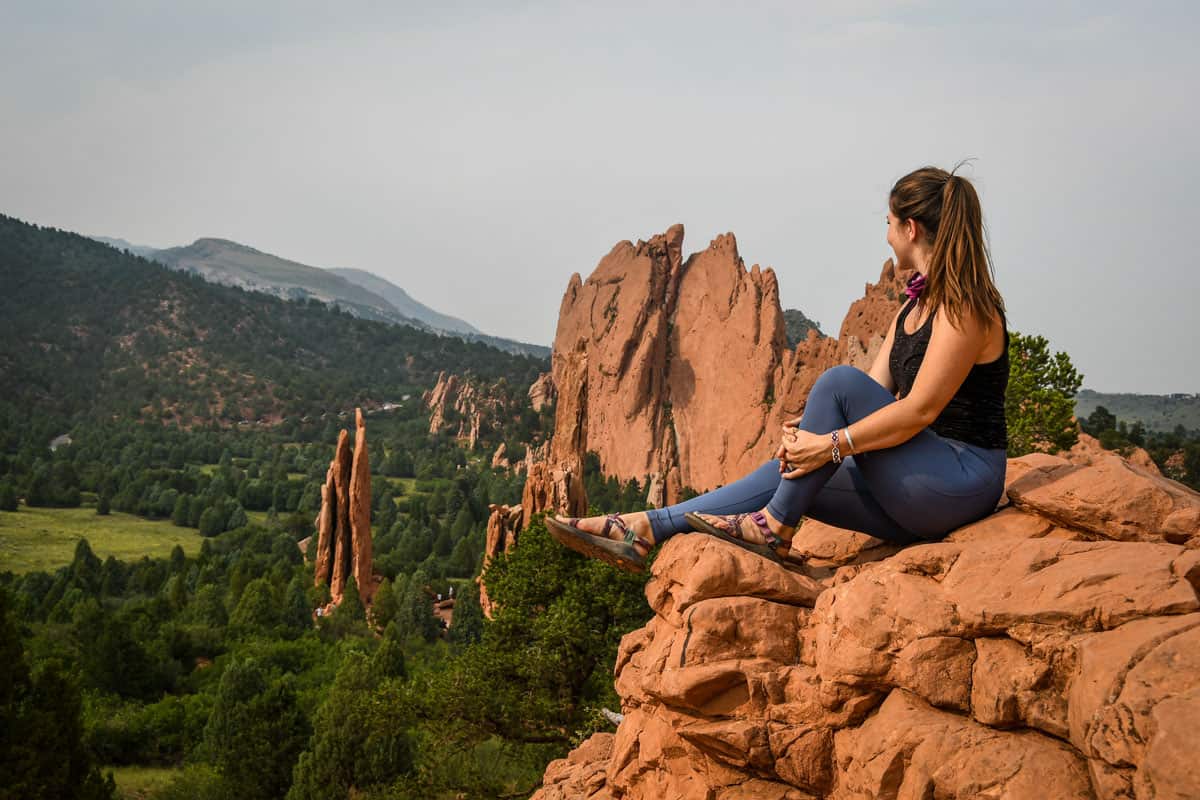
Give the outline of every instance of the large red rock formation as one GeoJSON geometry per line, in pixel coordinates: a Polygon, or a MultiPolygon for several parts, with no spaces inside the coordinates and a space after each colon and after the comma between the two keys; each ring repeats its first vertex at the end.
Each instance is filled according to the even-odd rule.
{"type": "Polygon", "coordinates": [[[623,479],[651,480],[654,500],[674,502],[685,485],[705,491],[752,470],[770,456],[777,441],[772,434],[784,420],[801,414],[810,387],[824,370],[840,362],[868,367],[879,349],[900,300],[903,281],[888,261],[877,284],[867,284],[865,296],[852,305],[837,340],[812,335],[793,350],[787,348],[775,274],[771,269],[745,268],[732,233],[716,237],[707,249],[682,260],[683,226],[676,225],[647,241],[618,243],[585,281],[573,275],[562,302],[552,357],[553,384],[558,390],[555,435],[545,469],[531,475],[526,495],[552,504],[527,506],[530,514],[544,508],[585,507],[586,498],[563,495],[549,484],[561,478],[555,468],[571,474],[587,450],[598,452],[603,472],[623,479]]]}
{"type": "Polygon", "coordinates": [[[547,769],[536,800],[674,798],[1168,798],[1200,797],[1194,733],[1200,701],[1200,494],[1109,457],[1087,465],[1038,454],[1009,461],[1007,494],[1012,504],[940,542],[897,549],[869,537],[806,522],[797,537],[793,554],[806,560],[796,572],[700,533],[668,540],[655,561],[646,593],[655,617],[623,639],[614,671],[624,717],[615,733],[599,733],[547,769]]]}
{"type": "Polygon", "coordinates": [[[523,526],[523,510],[521,506],[511,506],[503,504],[489,504],[490,515],[487,523],[485,545],[481,573],[477,580],[479,587],[480,605],[485,616],[492,618],[493,604],[488,594],[483,574],[494,557],[506,552],[516,544],[519,532],[523,526]]]}
{"type": "Polygon", "coordinates": [[[349,512],[352,537],[352,572],[361,591],[370,586],[373,572],[373,559],[371,529],[371,480],[364,419],[361,409],[356,409],[356,435],[349,490],[349,512]]]}
{"type": "Polygon", "coordinates": [[[315,585],[329,585],[333,604],[340,603],[347,580],[353,575],[364,603],[369,603],[380,578],[373,573],[372,543],[370,523],[371,497],[370,471],[367,451],[365,425],[361,409],[356,409],[356,441],[352,455],[347,431],[340,430],[334,456],[321,489],[322,505],[315,522],[317,539],[317,551],[315,555],[315,585]]]}
{"type": "Polygon", "coordinates": [[[335,474],[343,469],[343,465],[338,465],[336,451],[335,456],[328,469],[325,482],[321,485],[321,507],[315,522],[318,540],[317,550],[315,558],[315,567],[316,585],[329,584],[332,578],[332,569],[334,561],[337,509],[335,474]]]}
{"type": "Polygon", "coordinates": [[[335,512],[334,553],[330,585],[331,593],[334,598],[340,598],[347,578],[352,566],[352,534],[350,525],[349,502],[349,488],[351,476],[352,460],[348,433],[343,429],[339,433],[334,460],[338,467],[334,474],[334,491],[336,498],[335,512]]]}
{"type": "Polygon", "coordinates": [[[589,394],[589,368],[587,354],[576,351],[560,354],[556,349],[552,362],[562,387],[555,409],[555,431],[551,440],[536,448],[530,446],[527,450],[525,465],[527,476],[521,501],[525,512],[524,524],[528,524],[532,515],[544,511],[556,511],[572,516],[584,516],[587,510],[586,495],[583,484],[583,460],[588,435],[587,414],[579,411],[587,406],[589,394]]]}
{"type": "Polygon", "coordinates": [[[435,434],[448,427],[452,427],[450,409],[455,412],[453,416],[457,418],[456,438],[470,449],[474,449],[485,426],[493,428],[500,424],[500,418],[504,413],[506,392],[501,389],[499,384],[480,384],[475,380],[447,373],[442,371],[433,389],[423,393],[423,399],[430,412],[430,433],[435,434]]]}

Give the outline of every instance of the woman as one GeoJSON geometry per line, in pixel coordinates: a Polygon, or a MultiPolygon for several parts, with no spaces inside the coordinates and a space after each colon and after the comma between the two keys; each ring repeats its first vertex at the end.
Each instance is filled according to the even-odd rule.
{"type": "Polygon", "coordinates": [[[927,166],[900,178],[890,191],[887,236],[899,271],[916,270],[907,285],[908,301],[899,309],[869,374],[851,366],[835,366],[822,374],[812,388],[802,417],[785,423],[775,458],[738,481],[679,504],[652,511],[578,519],[546,518],[549,531],[563,544],[631,571],[642,571],[648,550],[675,533],[696,530],[723,538],[783,563],[802,515],[899,544],[940,539],[954,529],[992,513],[1004,489],[1007,437],[1004,404],[1009,369],[1007,328],[1003,301],[994,284],[977,192],[966,178],[927,166]]]}

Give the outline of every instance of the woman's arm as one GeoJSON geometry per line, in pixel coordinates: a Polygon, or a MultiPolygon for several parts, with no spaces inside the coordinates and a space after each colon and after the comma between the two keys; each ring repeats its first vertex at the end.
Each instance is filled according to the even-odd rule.
{"type": "MultiPolygon", "coordinates": [[[[850,446],[843,427],[839,437],[839,448],[844,455],[889,448],[907,441],[935,420],[958,390],[986,343],[986,332],[971,316],[964,316],[962,330],[953,327],[942,314],[934,318],[930,342],[911,391],[906,397],[889,404],[848,426],[854,444],[850,446]]],[[[776,455],[796,468],[790,471],[781,470],[785,478],[795,478],[831,461],[831,442],[828,434],[816,434],[785,426],[784,441],[776,455]]],[[[880,362],[890,350],[890,344],[877,358],[871,374],[873,378],[880,362]]]]}
{"type": "Polygon", "coordinates": [[[894,396],[897,392],[897,388],[891,374],[890,367],[890,354],[893,346],[898,319],[903,307],[897,311],[889,327],[882,346],[868,373],[876,382],[883,386],[894,396]]]}
{"type": "Polygon", "coordinates": [[[987,334],[982,325],[972,316],[964,314],[962,329],[955,328],[944,313],[934,317],[930,341],[911,390],[904,398],[886,406],[849,426],[854,445],[848,452],[861,452],[888,448],[905,442],[937,418],[959,389],[987,342],[987,334]]]}

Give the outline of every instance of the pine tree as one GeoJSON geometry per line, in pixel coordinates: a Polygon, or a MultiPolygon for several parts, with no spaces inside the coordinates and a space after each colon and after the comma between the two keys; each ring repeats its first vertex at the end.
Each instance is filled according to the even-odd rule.
{"type": "Polygon", "coordinates": [[[449,637],[454,643],[467,644],[477,642],[482,638],[484,619],[480,603],[478,586],[473,580],[468,582],[466,587],[456,596],[452,620],[449,630],[449,637]]]}
{"type": "Polygon", "coordinates": [[[1010,330],[1010,371],[1005,406],[1008,434],[1008,457],[1017,457],[1034,451],[1055,452],[1072,447],[1078,441],[1078,426],[1074,419],[1074,398],[1084,379],[1075,369],[1066,353],[1058,352],[1051,356],[1048,342],[1043,336],[1021,334],[1010,330]]]}

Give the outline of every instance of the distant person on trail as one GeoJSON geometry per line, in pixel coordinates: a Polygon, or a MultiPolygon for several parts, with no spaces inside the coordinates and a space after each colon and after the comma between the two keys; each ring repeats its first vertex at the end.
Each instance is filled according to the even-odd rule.
{"type": "Polygon", "coordinates": [[[977,193],[968,179],[936,167],[923,167],[900,178],[890,190],[886,237],[900,274],[908,273],[905,304],[899,309],[869,373],[845,364],[829,368],[813,384],[802,417],[785,422],[775,457],[739,480],[681,503],[653,511],[580,518],[546,517],[547,529],[561,544],[630,571],[643,571],[650,548],[675,534],[692,530],[716,536],[784,564],[802,516],[900,544],[939,540],[955,529],[992,513],[1004,489],[1007,440],[1005,399],[1009,370],[1007,323],[1004,302],[995,285],[977,193]]]}

